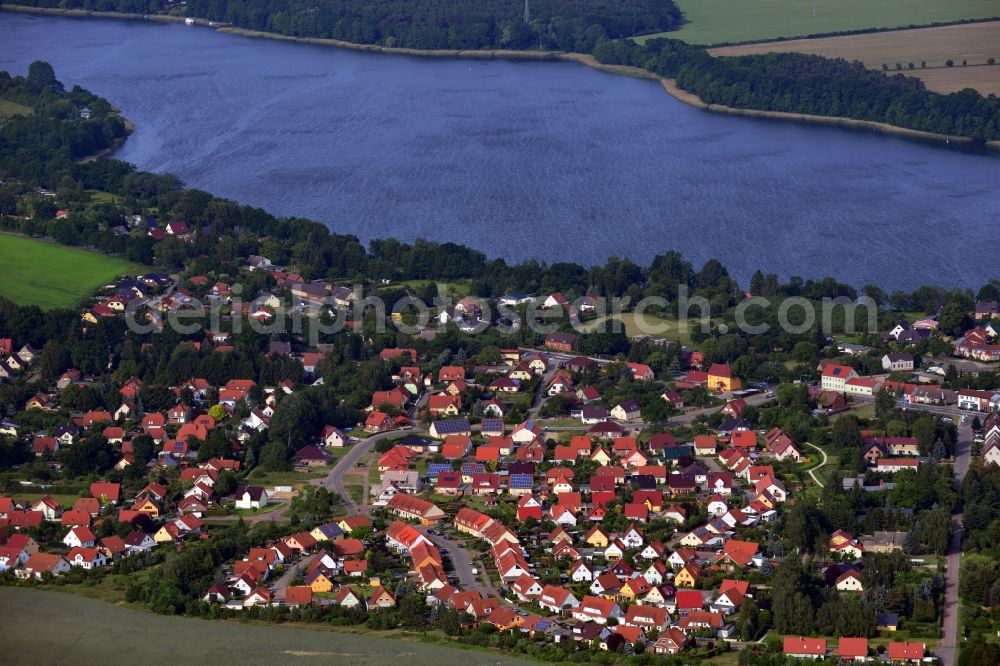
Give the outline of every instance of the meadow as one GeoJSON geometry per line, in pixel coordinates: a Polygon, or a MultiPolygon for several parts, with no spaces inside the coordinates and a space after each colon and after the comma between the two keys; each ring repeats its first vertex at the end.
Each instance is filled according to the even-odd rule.
{"type": "Polygon", "coordinates": [[[0,99],[0,125],[9,118],[20,115],[32,115],[33,111],[30,107],[11,101],[3,99],[0,99]]]}
{"type": "Polygon", "coordinates": [[[968,87],[976,89],[984,95],[1000,93],[1000,65],[988,65],[989,58],[1000,63],[1000,21],[811,39],[789,40],[715,48],[710,53],[718,56],[755,54],[771,52],[794,52],[861,61],[869,68],[881,69],[884,64],[894,73],[898,62],[902,66],[904,75],[921,78],[930,89],[945,93],[953,92],[968,87]],[[954,64],[950,67],[946,65],[949,59],[954,64]],[[911,62],[915,69],[908,68],[911,62]],[[964,60],[969,66],[962,66],[964,60]]]}
{"type": "MultiPolygon", "coordinates": [[[[994,0],[839,0],[718,0],[674,0],[687,21],[678,31],[658,34],[692,43],[709,45],[779,39],[858,30],[918,26],[967,20],[1000,17],[1000,5],[994,0]]],[[[650,36],[637,38],[641,42],[650,36]]]]}
{"type": "Polygon", "coordinates": [[[428,644],[410,640],[395,640],[372,633],[351,633],[320,625],[309,628],[205,620],[150,614],[76,595],[57,592],[6,587],[0,589],[0,617],[33,619],[29,622],[20,622],[5,628],[0,634],[0,650],[7,666],[61,664],[102,664],[132,662],[152,666],[183,663],[213,664],[268,665],[293,662],[373,665],[405,661],[412,664],[433,663],[442,666],[469,666],[483,664],[526,664],[533,663],[497,654],[428,644]]]}
{"type": "Polygon", "coordinates": [[[141,267],[120,259],[39,240],[18,236],[0,235],[0,264],[4,278],[0,283],[0,295],[5,297],[20,305],[37,305],[45,309],[65,308],[74,307],[101,287],[123,274],[141,272],[141,267]]]}
{"type": "MultiPolygon", "coordinates": [[[[612,317],[620,320],[623,326],[625,334],[629,337],[637,337],[645,334],[654,337],[684,344],[690,344],[690,323],[660,318],[649,314],[644,315],[646,330],[641,329],[637,322],[635,313],[623,313],[612,317]]],[[[582,323],[581,327],[588,332],[598,329],[609,332],[612,330],[612,323],[607,320],[611,317],[604,317],[582,323]]]]}

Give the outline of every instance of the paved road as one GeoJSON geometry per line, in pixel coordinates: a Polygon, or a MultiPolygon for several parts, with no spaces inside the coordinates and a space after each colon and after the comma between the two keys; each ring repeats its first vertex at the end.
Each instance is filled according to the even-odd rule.
{"type": "MultiPolygon", "coordinates": [[[[960,638],[958,634],[958,617],[960,608],[959,595],[959,581],[961,546],[963,532],[961,526],[962,515],[958,514],[952,517],[953,532],[947,555],[945,602],[943,613],[942,640],[936,652],[944,666],[955,666],[960,638]]],[[[971,426],[963,423],[959,428],[955,454],[954,471],[956,482],[960,488],[971,463],[972,435],[971,426]]]]}
{"type": "Polygon", "coordinates": [[[363,498],[363,502],[360,506],[347,491],[344,482],[344,477],[347,473],[357,470],[367,475],[367,468],[357,469],[357,464],[360,459],[371,451],[374,446],[379,442],[390,437],[401,435],[400,431],[390,431],[373,435],[353,445],[351,449],[346,453],[323,479],[315,480],[313,482],[337,493],[342,499],[350,514],[368,513],[367,492],[363,498]]]}
{"type": "Polygon", "coordinates": [[[546,370],[543,374],[532,403],[527,412],[526,421],[533,422],[537,420],[539,411],[547,399],[548,384],[552,379],[558,369],[557,363],[553,362],[553,359],[548,359],[548,366],[546,370]]]}
{"type": "MultiPolygon", "coordinates": [[[[935,652],[939,657],[943,666],[956,666],[959,641],[958,632],[958,618],[960,606],[958,593],[959,583],[961,545],[963,533],[961,527],[961,513],[952,517],[953,534],[946,557],[946,577],[945,606],[943,610],[942,640],[935,652]]],[[[910,404],[899,401],[898,406],[907,411],[923,411],[943,416],[953,417],[958,430],[953,470],[957,485],[960,489],[971,463],[972,438],[971,419],[974,413],[949,406],[910,404]],[[966,423],[960,423],[963,416],[970,420],[966,423]]],[[[858,402],[873,402],[873,399],[862,399],[858,402]]]]}
{"type": "MultiPolygon", "coordinates": [[[[399,430],[385,433],[379,433],[353,445],[352,449],[339,461],[325,478],[315,481],[340,495],[350,514],[362,513],[367,515],[371,509],[367,488],[362,497],[362,503],[356,503],[347,492],[344,483],[345,475],[353,471],[359,471],[367,477],[369,471],[367,465],[358,469],[357,464],[379,442],[389,437],[400,434],[399,430]]],[[[480,589],[485,592],[495,594],[496,590],[482,584],[478,576],[472,572],[472,568],[479,565],[474,563],[473,555],[458,542],[429,534],[426,527],[414,526],[431,540],[436,546],[447,550],[460,585],[464,589],[480,589]]]]}
{"type": "MultiPolygon", "coordinates": [[[[959,640],[958,634],[958,618],[960,606],[958,592],[959,584],[961,544],[963,535],[961,527],[961,513],[952,517],[953,534],[946,557],[946,575],[945,606],[943,610],[942,640],[935,652],[939,657],[943,666],[956,666],[959,640]]],[[[954,417],[958,432],[953,468],[956,484],[960,488],[970,466],[972,446],[971,413],[952,406],[905,404],[900,401],[900,407],[908,411],[922,411],[954,417]],[[969,423],[960,423],[961,416],[969,416],[969,423]]]]}
{"type": "Polygon", "coordinates": [[[474,563],[472,553],[461,545],[460,542],[445,539],[441,536],[429,534],[427,528],[423,526],[415,526],[417,530],[421,532],[440,549],[448,551],[447,557],[451,559],[460,587],[465,590],[480,589],[488,593],[490,591],[484,588],[476,574],[471,570],[481,565],[474,563]]]}
{"type": "Polygon", "coordinates": [[[274,592],[276,597],[284,599],[286,594],[286,590],[294,577],[299,564],[304,564],[307,559],[302,559],[301,561],[287,566],[281,576],[270,584],[269,588],[274,592]]]}

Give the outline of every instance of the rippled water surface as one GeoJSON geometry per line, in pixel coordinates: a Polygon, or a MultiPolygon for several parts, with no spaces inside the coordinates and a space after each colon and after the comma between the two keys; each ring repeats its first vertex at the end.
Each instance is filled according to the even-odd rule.
{"type": "Polygon", "coordinates": [[[832,276],[860,285],[872,281],[889,288],[911,288],[925,282],[975,287],[1000,273],[1000,158],[956,151],[858,131],[717,115],[688,107],[666,95],[657,84],[594,71],[576,64],[411,58],[225,35],[206,28],[122,21],[37,17],[0,12],[0,68],[23,74],[33,59],[49,60],[64,83],[78,83],[113,101],[138,127],[117,156],[147,170],[176,172],[188,184],[284,215],[303,215],[364,239],[390,237],[461,242],[513,261],[529,257],[594,263],[616,254],[642,261],[674,248],[697,263],[716,256],[742,279],[758,267],[785,275],[832,276]]]}

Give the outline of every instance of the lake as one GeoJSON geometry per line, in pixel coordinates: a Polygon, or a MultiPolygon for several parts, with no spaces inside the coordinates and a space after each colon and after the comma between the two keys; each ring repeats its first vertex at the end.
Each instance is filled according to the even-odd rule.
{"type": "Polygon", "coordinates": [[[111,100],[138,128],[116,156],[147,170],[177,173],[187,184],[280,214],[308,217],[365,240],[382,237],[461,242],[512,262],[528,258],[599,263],[612,254],[647,263],[654,255],[675,248],[697,264],[715,256],[743,281],[755,270],[817,278],[830,275],[855,284],[911,289],[922,284],[975,287],[1000,274],[996,228],[1000,212],[1000,158],[860,131],[714,114],[684,105],[667,95],[657,83],[599,72],[573,63],[414,58],[226,35],[203,27],[126,21],[42,17],[0,12],[0,69],[24,74],[33,59],[51,61],[63,83],[81,85],[111,100]]]}

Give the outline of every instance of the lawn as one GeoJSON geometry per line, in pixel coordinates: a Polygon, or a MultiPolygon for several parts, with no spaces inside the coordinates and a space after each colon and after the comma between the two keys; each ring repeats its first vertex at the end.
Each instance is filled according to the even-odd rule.
{"type": "MultiPolygon", "coordinates": [[[[656,34],[699,44],[718,44],[800,37],[819,34],[869,29],[919,26],[970,19],[982,19],[1000,16],[1000,8],[995,0],[839,0],[699,0],[675,0],[687,22],[678,31],[656,34]]],[[[650,38],[646,36],[637,41],[650,38]]]]}
{"type": "Polygon", "coordinates": [[[0,99],[0,125],[9,118],[20,115],[32,115],[34,110],[29,107],[9,100],[0,99]]]}
{"type": "MultiPolygon", "coordinates": [[[[627,336],[632,337],[647,335],[684,344],[690,344],[690,323],[665,319],[648,314],[642,316],[643,321],[641,325],[635,313],[623,313],[612,318],[622,321],[627,336]]],[[[588,333],[603,326],[603,330],[610,332],[612,328],[611,322],[607,321],[612,317],[604,317],[580,324],[588,333]]]]}
{"type": "Polygon", "coordinates": [[[87,190],[87,193],[91,195],[91,201],[95,203],[113,203],[115,199],[115,195],[111,194],[112,193],[96,190],[87,190]]]}
{"type": "Polygon", "coordinates": [[[311,468],[306,471],[261,471],[255,469],[246,477],[256,485],[260,485],[268,488],[285,485],[299,488],[309,484],[309,480],[326,477],[332,466],[323,466],[311,468]]]}
{"type": "MultiPolygon", "coordinates": [[[[376,290],[383,290],[407,288],[419,294],[425,289],[430,280],[422,279],[413,279],[379,285],[376,290]]],[[[439,293],[442,293],[445,289],[450,296],[460,298],[468,295],[470,291],[471,283],[463,281],[450,282],[437,281],[439,293]]]]}
{"type": "Polygon", "coordinates": [[[75,504],[76,500],[80,498],[80,494],[49,493],[36,491],[24,492],[15,489],[13,495],[17,501],[30,503],[32,504],[42,499],[44,496],[49,495],[65,509],[70,508],[75,504]]]}
{"type": "Polygon", "coordinates": [[[142,272],[141,267],[117,258],[21,236],[1,235],[0,240],[0,263],[4,268],[3,272],[4,280],[0,282],[0,294],[21,305],[38,305],[44,309],[67,308],[75,306],[106,284],[124,274],[142,272]]]}

